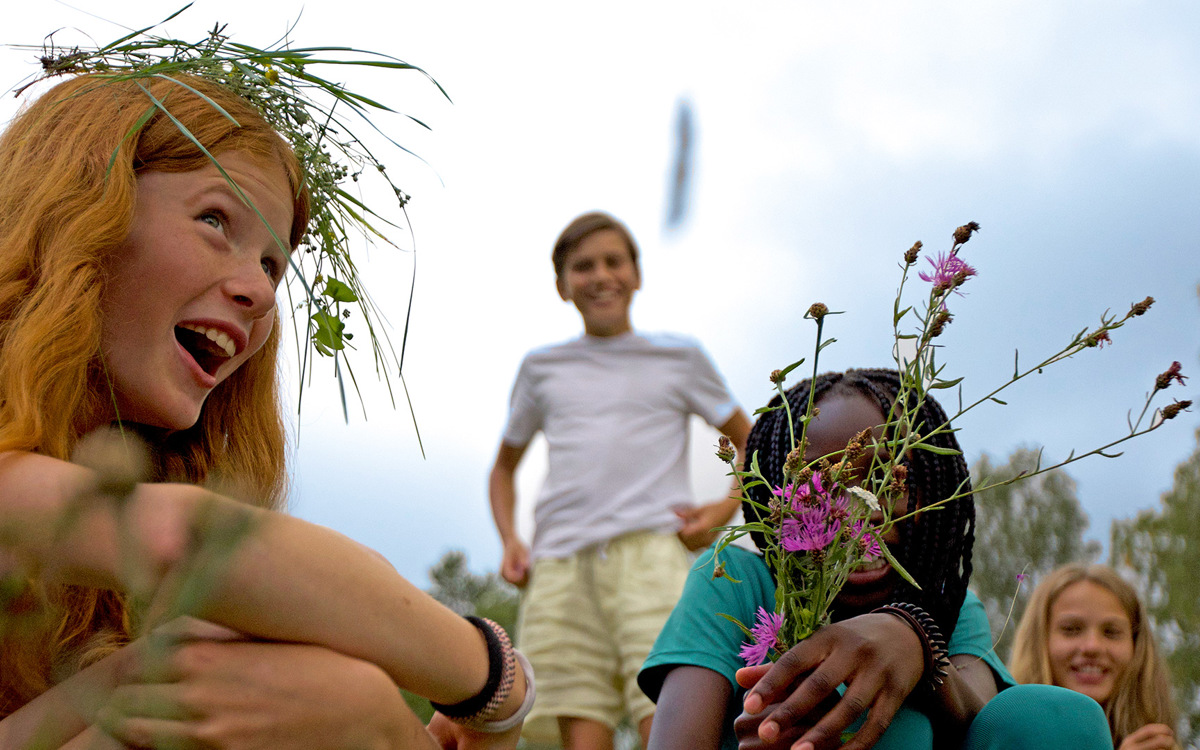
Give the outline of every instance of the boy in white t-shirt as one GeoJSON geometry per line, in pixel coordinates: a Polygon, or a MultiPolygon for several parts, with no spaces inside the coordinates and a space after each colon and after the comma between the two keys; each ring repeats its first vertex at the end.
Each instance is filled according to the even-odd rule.
{"type": "Polygon", "coordinates": [[[685,550],[705,547],[740,505],[736,496],[697,506],[691,497],[687,469],[688,419],[695,413],[730,437],[741,455],[750,424],[698,342],[682,336],[637,334],[631,329],[630,304],[641,284],[636,245],[627,229],[610,215],[596,212],[577,217],[561,234],[552,253],[560,296],[576,305],[586,332],[578,339],[532,351],[523,361],[513,389],[509,417],[488,485],[493,514],[504,548],[501,572],[506,580],[527,588],[522,607],[521,646],[534,665],[539,699],[525,726],[529,737],[553,740],[554,718],[566,750],[611,749],[613,729],[623,715],[630,715],[646,744],[654,706],[637,687],[636,675],[681,591],[690,563],[685,550]],[[531,439],[541,430],[549,443],[549,472],[535,509],[536,526],[532,551],[516,536],[514,473],[531,439]]]}

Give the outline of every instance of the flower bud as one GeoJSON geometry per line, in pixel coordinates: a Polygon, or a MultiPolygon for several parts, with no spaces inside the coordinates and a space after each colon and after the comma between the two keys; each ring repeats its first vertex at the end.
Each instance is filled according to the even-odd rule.
{"type": "Polygon", "coordinates": [[[813,471],[811,467],[804,467],[797,472],[794,483],[798,486],[807,484],[812,480],[813,471]]]}
{"type": "Polygon", "coordinates": [[[1155,390],[1162,390],[1168,387],[1173,380],[1182,385],[1185,384],[1186,377],[1181,375],[1181,366],[1180,362],[1176,361],[1166,371],[1157,376],[1155,383],[1155,390]]]}
{"type": "Polygon", "coordinates": [[[720,435],[718,443],[718,448],[715,455],[724,463],[731,463],[736,457],[736,450],[733,445],[731,439],[724,435],[720,435]]]}
{"type": "Polygon", "coordinates": [[[827,315],[829,311],[827,306],[822,303],[818,302],[811,305],[805,316],[819,322],[827,315]]]}
{"type": "Polygon", "coordinates": [[[1168,405],[1162,409],[1162,416],[1164,420],[1169,420],[1175,418],[1181,411],[1185,411],[1192,405],[1192,401],[1188,400],[1180,400],[1168,405]]]}
{"type": "Polygon", "coordinates": [[[714,571],[712,577],[713,580],[726,577],[726,573],[725,566],[723,562],[714,565],[714,571]]]}
{"type": "Polygon", "coordinates": [[[904,464],[898,464],[892,467],[891,487],[895,492],[900,493],[906,490],[907,477],[908,469],[904,464]]]}
{"type": "Polygon", "coordinates": [[[1084,346],[1091,348],[1098,347],[1103,348],[1104,345],[1112,343],[1107,330],[1100,329],[1090,334],[1083,341],[1084,346]]]}
{"type": "Polygon", "coordinates": [[[929,337],[932,338],[939,336],[943,333],[945,326],[953,321],[953,316],[946,310],[941,310],[935,317],[929,329],[929,337]]]}
{"type": "Polygon", "coordinates": [[[852,438],[845,451],[843,460],[847,463],[852,464],[862,456],[870,439],[871,431],[866,428],[852,438]]]}
{"type": "Polygon", "coordinates": [[[1131,314],[1135,316],[1141,316],[1148,310],[1155,301],[1153,297],[1147,296],[1143,301],[1131,304],[1131,314]]]}
{"type": "Polygon", "coordinates": [[[771,383],[777,385],[783,382],[785,376],[781,369],[776,369],[771,372],[769,377],[771,383]]]}
{"type": "Polygon", "coordinates": [[[970,222],[957,228],[953,234],[953,238],[956,244],[962,244],[967,242],[970,238],[972,234],[980,229],[979,223],[974,222],[970,222]]]}
{"type": "Polygon", "coordinates": [[[803,455],[798,446],[787,454],[784,464],[784,473],[785,477],[795,477],[801,468],[803,460],[803,455]]]}
{"type": "Polygon", "coordinates": [[[918,257],[918,255],[923,246],[922,241],[916,241],[913,245],[904,255],[905,265],[911,265],[915,263],[918,257]]]}

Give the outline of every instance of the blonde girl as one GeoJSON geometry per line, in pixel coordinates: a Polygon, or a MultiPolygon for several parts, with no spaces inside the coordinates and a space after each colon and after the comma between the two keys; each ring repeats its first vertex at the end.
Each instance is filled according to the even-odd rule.
{"type": "Polygon", "coordinates": [[[1146,611],[1132,586],[1106,565],[1071,563],[1052,571],[1037,585],[1017,629],[1010,671],[1019,682],[1059,685],[1091,696],[1104,708],[1117,750],[1172,750],[1178,747],[1173,733],[1179,716],[1172,700],[1169,676],[1158,652],[1146,611]]]}

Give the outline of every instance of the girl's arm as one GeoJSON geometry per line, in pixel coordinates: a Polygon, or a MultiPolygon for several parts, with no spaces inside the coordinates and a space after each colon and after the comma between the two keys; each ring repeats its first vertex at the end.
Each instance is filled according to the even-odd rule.
{"type": "MultiPolygon", "coordinates": [[[[31,747],[58,748],[91,747],[77,738],[84,733],[94,737],[95,732],[88,732],[96,714],[119,681],[119,672],[138,646],[130,646],[100,661],[50,689],[0,721],[0,748],[20,748],[31,747]]],[[[115,743],[111,747],[122,747],[115,743]]]]}
{"type": "MultiPolygon", "coordinates": [[[[488,662],[485,640],[476,628],[409,583],[381,558],[336,532],[292,517],[255,508],[187,484],[140,484],[122,501],[97,493],[97,474],[76,465],[38,455],[10,453],[0,456],[0,528],[10,532],[0,539],[29,557],[45,579],[108,587],[153,597],[155,611],[163,619],[187,613],[259,638],[319,645],[380,666],[397,684],[440,703],[455,704],[481,691],[487,678],[488,662]]],[[[514,688],[497,716],[514,714],[525,695],[524,672],[518,668],[514,688]]]]}
{"type": "Polygon", "coordinates": [[[959,654],[950,657],[951,666],[942,685],[936,689],[927,703],[935,729],[935,741],[938,746],[956,748],[960,746],[972,721],[987,702],[998,693],[994,674],[989,666],[979,657],[959,654]]]}
{"type": "Polygon", "coordinates": [[[114,748],[159,746],[237,750],[269,746],[283,750],[305,750],[309,748],[437,748],[435,742],[406,704],[392,681],[376,666],[317,646],[231,640],[232,632],[207,623],[176,621],[110,656],[51,689],[0,722],[0,748],[114,748]]]}
{"type": "Polygon", "coordinates": [[[727,705],[732,692],[732,686],[724,676],[703,666],[681,665],[670,670],[666,675],[658,699],[647,750],[715,750],[719,747],[726,716],[727,705]]]}

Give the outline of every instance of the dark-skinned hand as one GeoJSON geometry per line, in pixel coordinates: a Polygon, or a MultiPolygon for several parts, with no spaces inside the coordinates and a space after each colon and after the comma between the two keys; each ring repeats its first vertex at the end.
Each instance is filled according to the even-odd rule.
{"type": "MultiPolygon", "coordinates": [[[[883,613],[863,615],[827,626],[787,651],[777,663],[738,670],[737,683],[750,689],[744,701],[744,716],[763,717],[756,734],[763,743],[779,743],[782,738],[791,738],[796,728],[803,728],[791,745],[795,750],[825,750],[842,747],[848,750],[865,750],[873,746],[887,728],[898,709],[919,682],[925,669],[920,639],[904,621],[892,615],[883,613]],[[844,746],[840,743],[842,734],[864,711],[868,713],[865,723],[844,746]],[[820,704],[831,697],[837,702],[811,726],[806,723],[820,704]],[[848,688],[839,700],[835,688],[844,682],[848,688]]],[[[739,748],[771,747],[776,744],[753,745],[743,742],[739,748]]]]}

